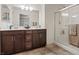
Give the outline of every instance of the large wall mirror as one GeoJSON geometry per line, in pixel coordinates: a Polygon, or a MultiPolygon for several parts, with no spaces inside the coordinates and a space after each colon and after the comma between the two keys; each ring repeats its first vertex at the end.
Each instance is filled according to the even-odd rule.
{"type": "Polygon", "coordinates": [[[27,28],[28,27],[38,27],[39,25],[39,11],[35,10],[31,11],[28,11],[31,13],[28,15],[22,14],[18,15],[20,16],[20,24],[19,22],[20,26],[23,26],[27,28]]]}
{"type": "MultiPolygon", "coordinates": [[[[17,4],[13,5],[15,4],[11,5],[3,4],[1,6],[1,22],[5,24],[3,25],[6,26],[6,24],[10,25],[6,27],[11,27],[9,26],[13,25],[13,28],[24,27],[22,28],[27,27],[35,27],[33,28],[39,27],[39,17],[41,19],[42,18],[41,13],[41,6],[39,5],[32,5],[27,7],[32,7],[32,10],[27,9],[29,10],[23,9],[22,10],[19,6],[21,5],[15,5],[17,4]],[[38,7],[37,8],[37,6],[38,6],[38,7]]],[[[1,26],[2,27],[3,27],[2,23],[1,26]]]]}

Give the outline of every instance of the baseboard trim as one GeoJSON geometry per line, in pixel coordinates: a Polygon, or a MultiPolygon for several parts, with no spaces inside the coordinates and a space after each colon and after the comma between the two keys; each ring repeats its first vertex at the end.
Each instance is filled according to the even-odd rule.
{"type": "Polygon", "coordinates": [[[54,42],[54,43],[63,48],[71,53],[75,55],[79,55],[78,51],[75,50],[69,47],[62,44],[58,42],[54,42]]]}

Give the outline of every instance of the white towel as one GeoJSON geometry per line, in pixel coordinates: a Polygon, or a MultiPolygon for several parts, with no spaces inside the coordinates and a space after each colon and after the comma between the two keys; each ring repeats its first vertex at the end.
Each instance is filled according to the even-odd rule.
{"type": "Polygon", "coordinates": [[[69,25],[69,34],[72,35],[77,35],[77,24],[73,24],[69,25]]]}

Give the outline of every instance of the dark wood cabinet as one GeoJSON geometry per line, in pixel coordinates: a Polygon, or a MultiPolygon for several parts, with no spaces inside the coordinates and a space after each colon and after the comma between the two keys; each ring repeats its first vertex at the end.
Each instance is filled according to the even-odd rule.
{"type": "Polygon", "coordinates": [[[39,34],[37,30],[34,30],[33,33],[33,48],[37,48],[41,46],[40,45],[39,34]]]}
{"type": "Polygon", "coordinates": [[[1,46],[2,52],[2,54],[10,54],[14,52],[13,50],[14,48],[13,44],[14,46],[13,34],[13,32],[2,32],[2,35],[1,40],[2,38],[1,42],[2,48],[1,46]]]}
{"type": "Polygon", "coordinates": [[[46,45],[46,30],[44,29],[45,30],[40,30],[38,31],[39,35],[40,45],[40,47],[42,47],[46,45]]]}
{"type": "Polygon", "coordinates": [[[46,45],[46,30],[44,29],[42,30],[34,30],[33,33],[33,48],[37,48],[42,47],[46,45]]]}
{"type": "Polygon", "coordinates": [[[16,52],[19,52],[24,50],[24,31],[15,31],[14,38],[14,49],[15,47],[14,51],[16,52]]]}
{"type": "Polygon", "coordinates": [[[33,31],[29,30],[25,32],[25,49],[27,50],[32,49],[32,32],[33,31]]]}
{"type": "Polygon", "coordinates": [[[1,31],[0,33],[0,55],[1,53],[1,31]]]}
{"type": "Polygon", "coordinates": [[[22,31],[8,31],[10,32],[6,31],[8,32],[2,32],[2,42],[1,40],[2,48],[2,54],[11,54],[17,52],[23,51],[24,49],[24,32],[22,31]]]}
{"type": "Polygon", "coordinates": [[[37,48],[42,47],[46,45],[46,29],[42,29],[38,30],[39,29],[35,30],[19,30],[5,31],[0,31],[0,54],[11,54],[23,51],[27,50],[25,51],[37,48]]]}

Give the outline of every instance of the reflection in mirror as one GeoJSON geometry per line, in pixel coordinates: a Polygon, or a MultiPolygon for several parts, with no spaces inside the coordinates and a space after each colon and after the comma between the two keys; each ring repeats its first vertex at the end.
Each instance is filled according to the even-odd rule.
{"type": "Polygon", "coordinates": [[[37,10],[33,10],[32,12],[31,10],[30,20],[31,18],[31,23],[32,25],[30,26],[35,27],[39,27],[39,11],[37,10]]]}
{"type": "Polygon", "coordinates": [[[2,17],[2,21],[6,21],[9,22],[10,18],[9,20],[10,16],[9,18],[10,11],[7,5],[2,5],[2,9],[1,7],[2,11],[1,12],[2,16],[0,17],[2,17]]]}
{"type": "Polygon", "coordinates": [[[28,28],[29,26],[29,16],[28,15],[20,14],[20,26],[25,26],[23,27],[28,28]]]}

